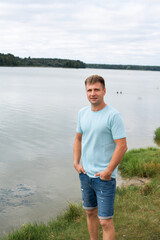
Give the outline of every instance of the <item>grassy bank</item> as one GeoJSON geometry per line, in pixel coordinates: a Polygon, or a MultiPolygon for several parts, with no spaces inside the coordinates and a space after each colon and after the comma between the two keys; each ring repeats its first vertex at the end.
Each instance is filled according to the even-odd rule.
{"type": "MultiPolygon", "coordinates": [[[[143,187],[138,187],[132,186],[125,188],[118,188],[115,201],[115,210],[114,221],[116,232],[116,240],[120,240],[124,239],[131,240],[136,240],[140,239],[147,240],[160,240],[160,171],[156,170],[160,163],[160,150],[151,148],[147,148],[142,150],[142,149],[130,151],[127,153],[120,167],[122,174],[126,176],[149,176],[152,178],[151,182],[143,187]],[[152,171],[148,170],[146,171],[150,167],[152,171]],[[127,170],[132,169],[132,172],[127,170]],[[138,161],[138,167],[136,166],[138,161]],[[143,168],[143,171],[140,169],[143,168]]],[[[60,216],[57,219],[50,222],[46,225],[29,224],[23,225],[19,231],[18,230],[4,238],[6,240],[89,240],[85,213],[81,205],[70,204],[67,210],[60,216]]],[[[100,239],[102,239],[102,231],[100,227],[100,239]]]]}
{"type": "Polygon", "coordinates": [[[120,170],[123,177],[131,177],[135,176],[142,177],[153,177],[160,173],[160,149],[154,148],[148,148],[144,149],[142,148],[140,149],[134,149],[127,152],[124,157],[119,167],[119,171],[120,170]]]}

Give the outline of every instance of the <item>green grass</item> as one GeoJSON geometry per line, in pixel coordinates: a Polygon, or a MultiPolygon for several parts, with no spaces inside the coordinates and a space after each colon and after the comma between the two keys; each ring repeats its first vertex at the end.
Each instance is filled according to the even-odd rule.
{"type": "MultiPolygon", "coordinates": [[[[9,234],[6,238],[2,238],[2,239],[13,240],[53,240],[51,239],[57,240],[68,239],[77,239],[70,236],[73,235],[77,236],[76,235],[77,230],[77,226],[81,224],[81,220],[80,222],[79,219],[82,219],[83,214],[83,210],[81,205],[69,204],[69,206],[67,210],[62,214],[64,215],[59,215],[56,220],[54,220],[50,221],[47,225],[43,224],[36,224],[38,223],[32,224],[26,224],[22,225],[22,227],[14,232],[9,234]]],[[[87,229],[86,227],[86,231],[87,233],[87,229]]]]}
{"type": "MultiPolygon", "coordinates": [[[[159,240],[160,238],[160,171],[157,171],[160,161],[160,149],[148,148],[146,149],[140,149],[129,151],[123,160],[121,166],[122,173],[126,176],[151,176],[151,182],[143,187],[130,186],[130,187],[117,188],[115,203],[115,208],[114,221],[116,233],[116,240],[125,240],[123,239],[132,240],[159,240]],[[145,170],[150,168],[152,170],[145,170]]],[[[86,218],[86,214],[81,205],[73,204],[69,204],[68,209],[54,220],[50,221],[47,225],[43,224],[27,224],[22,226],[21,229],[15,231],[1,240],[89,240],[86,218]]],[[[100,226],[99,239],[102,239],[102,230],[100,226]]]]}
{"type": "Polygon", "coordinates": [[[155,134],[155,138],[156,140],[160,140],[160,127],[156,129],[154,133],[155,134]]]}
{"type": "MultiPolygon", "coordinates": [[[[117,192],[115,202],[115,208],[114,221],[116,233],[116,240],[123,240],[121,239],[134,240],[142,239],[149,240],[159,240],[160,238],[160,194],[160,176],[157,175],[151,182],[144,187],[137,187],[131,186],[127,188],[117,188],[117,192]]],[[[81,205],[70,204],[68,208],[64,214],[60,216],[55,220],[50,221],[47,225],[27,224],[22,226],[22,228],[4,238],[6,240],[89,240],[89,236],[88,232],[85,212],[81,205]]],[[[100,226],[100,239],[102,239],[102,230],[100,226]]]]}
{"type": "Polygon", "coordinates": [[[116,232],[116,239],[119,240],[124,239],[125,234],[125,239],[130,240],[136,240],[140,239],[151,240],[156,240],[160,239],[160,210],[159,212],[160,206],[160,178],[158,175],[152,182],[144,187],[135,187],[131,186],[127,188],[118,189],[117,191],[115,205],[115,215],[114,220],[116,232]]]}
{"type": "Polygon", "coordinates": [[[151,148],[141,149],[134,149],[127,152],[124,157],[119,167],[119,171],[120,170],[123,177],[131,177],[135,176],[142,177],[152,177],[160,173],[160,149],[149,147],[151,148]]]}

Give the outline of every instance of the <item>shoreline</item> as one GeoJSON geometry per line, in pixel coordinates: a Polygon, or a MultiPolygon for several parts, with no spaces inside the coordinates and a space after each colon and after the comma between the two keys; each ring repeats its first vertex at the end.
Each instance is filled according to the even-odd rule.
{"type": "MultiPolygon", "coordinates": [[[[116,236],[115,240],[123,240],[124,238],[128,240],[139,239],[151,240],[149,239],[159,240],[160,232],[159,226],[160,222],[160,215],[158,211],[160,201],[158,197],[160,193],[160,184],[159,180],[160,176],[158,176],[154,180],[144,186],[137,186],[133,185],[121,187],[120,186],[117,190],[115,201],[115,206],[114,223],[116,231],[116,236]],[[143,227],[144,231],[141,231],[143,227]]],[[[71,240],[89,239],[85,211],[80,203],[69,203],[68,208],[58,215],[56,219],[53,219],[46,224],[42,223],[37,223],[33,224],[29,223],[23,224],[19,229],[14,231],[13,233],[7,234],[1,240],[42,240],[71,240]]],[[[100,227],[100,239],[102,239],[102,230],[100,227]]]]}
{"type": "MultiPolygon", "coordinates": [[[[160,232],[160,214],[159,210],[160,202],[160,174],[159,170],[160,164],[160,149],[156,148],[149,148],[143,149],[141,148],[128,151],[123,159],[123,164],[121,164],[120,168],[122,175],[118,171],[117,180],[117,190],[115,200],[115,208],[114,221],[116,232],[116,236],[115,240],[123,240],[124,236],[129,240],[137,239],[137,236],[142,239],[148,240],[152,239],[159,240],[160,232]],[[141,230],[145,228],[145,232],[141,230]],[[143,177],[136,177],[138,176],[145,176],[143,177]],[[130,170],[134,170],[134,173],[130,170]],[[122,178],[124,174],[125,178],[122,178]]],[[[43,224],[34,223],[36,224],[26,223],[19,227],[19,230],[15,230],[14,232],[7,235],[3,238],[1,240],[41,240],[73,240],[88,239],[88,232],[85,212],[81,204],[77,202],[78,203],[69,203],[69,207],[54,219],[50,220],[47,224],[41,223],[43,224]]],[[[100,230],[100,236],[102,236],[102,230],[100,230]]]]}

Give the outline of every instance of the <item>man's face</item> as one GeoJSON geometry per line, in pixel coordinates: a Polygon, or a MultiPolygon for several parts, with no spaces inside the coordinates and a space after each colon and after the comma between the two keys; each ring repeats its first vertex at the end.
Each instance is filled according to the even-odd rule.
{"type": "Polygon", "coordinates": [[[92,105],[96,106],[100,105],[103,101],[104,96],[106,92],[106,91],[105,87],[104,89],[101,83],[99,82],[92,84],[87,84],[86,87],[87,97],[88,99],[92,105]]]}

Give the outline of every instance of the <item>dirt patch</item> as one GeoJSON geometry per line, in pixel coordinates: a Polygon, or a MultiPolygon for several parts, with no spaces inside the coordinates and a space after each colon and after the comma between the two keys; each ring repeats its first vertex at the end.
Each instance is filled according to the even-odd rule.
{"type": "Polygon", "coordinates": [[[123,184],[122,182],[121,186],[142,186],[150,182],[151,180],[148,178],[142,178],[134,177],[130,179],[123,179],[123,184]]]}
{"type": "Polygon", "coordinates": [[[127,186],[142,186],[150,182],[151,180],[148,178],[142,178],[136,177],[123,179],[120,175],[118,175],[117,180],[117,185],[118,187],[127,186]]]}

